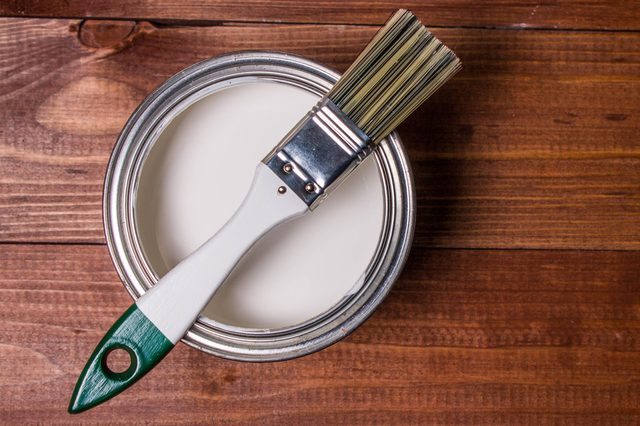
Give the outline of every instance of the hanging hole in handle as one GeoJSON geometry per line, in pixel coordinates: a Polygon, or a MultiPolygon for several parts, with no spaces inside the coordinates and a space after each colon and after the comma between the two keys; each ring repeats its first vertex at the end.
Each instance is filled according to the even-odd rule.
{"type": "Polygon", "coordinates": [[[126,380],[133,376],[137,366],[137,358],[132,349],[122,345],[116,345],[106,350],[102,358],[102,368],[104,373],[110,378],[116,380],[126,380]]]}

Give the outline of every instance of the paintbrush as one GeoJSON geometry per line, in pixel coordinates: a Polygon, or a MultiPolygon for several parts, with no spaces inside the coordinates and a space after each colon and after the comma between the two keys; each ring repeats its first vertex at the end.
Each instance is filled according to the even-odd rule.
{"type": "Polygon", "coordinates": [[[239,209],[220,231],[169,272],[122,315],[106,334],[91,356],[79,378],[71,399],[69,412],[76,413],[97,405],[116,395],[142,377],[168,353],[193,324],[204,307],[242,257],[260,237],[277,225],[312,210],[394,129],[421,104],[460,69],[459,59],[426,29],[412,13],[400,9],[389,20],[330,91],[257,166],[252,186],[239,209]],[[115,372],[107,364],[107,356],[116,349],[126,350],[130,357],[130,365],[125,371],[115,372]]]}

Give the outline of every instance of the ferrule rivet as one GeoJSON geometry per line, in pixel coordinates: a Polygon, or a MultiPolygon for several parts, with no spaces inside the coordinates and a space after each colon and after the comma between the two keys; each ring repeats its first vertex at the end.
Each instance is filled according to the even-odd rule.
{"type": "Polygon", "coordinates": [[[314,183],[308,182],[310,183],[305,184],[304,188],[308,193],[312,193],[316,191],[315,190],[316,188],[314,183]]]}
{"type": "Polygon", "coordinates": [[[293,171],[293,167],[291,163],[285,163],[283,166],[283,171],[288,174],[292,172],[293,171]]]}
{"type": "Polygon", "coordinates": [[[286,193],[287,190],[285,186],[282,186],[278,187],[277,191],[279,194],[283,194],[286,193]]]}

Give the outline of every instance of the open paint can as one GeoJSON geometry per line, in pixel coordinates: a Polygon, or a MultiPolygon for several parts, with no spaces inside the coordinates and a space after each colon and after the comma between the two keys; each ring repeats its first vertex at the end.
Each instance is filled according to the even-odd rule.
{"type": "MultiPolygon", "coordinates": [[[[136,110],[121,133],[109,162],[104,189],[104,220],[107,243],[120,277],[133,298],[138,298],[163,275],[221,228],[241,203],[251,183],[256,165],[337,81],[338,74],[314,62],[297,56],[268,52],[243,52],[206,60],[176,74],[155,91],[136,110]]],[[[312,213],[276,228],[259,241],[241,261],[182,340],[190,346],[225,358],[248,361],[282,360],[308,354],[336,342],[360,325],[388,294],[407,257],[414,229],[415,202],[410,168],[398,135],[393,132],[365,162],[312,213]]]]}

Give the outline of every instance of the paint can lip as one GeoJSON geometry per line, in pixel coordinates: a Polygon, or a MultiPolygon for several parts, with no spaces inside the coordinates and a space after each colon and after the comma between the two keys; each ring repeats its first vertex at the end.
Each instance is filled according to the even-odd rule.
{"type": "MultiPolygon", "coordinates": [[[[243,78],[270,79],[300,87],[320,96],[327,92],[340,75],[311,60],[290,54],[264,51],[250,51],[229,54],[200,62],[172,76],[144,100],[128,120],[117,141],[108,164],[105,176],[103,203],[103,219],[107,244],[114,264],[128,292],[135,299],[145,292],[157,278],[145,260],[134,228],[133,203],[139,169],[154,140],[153,135],[163,130],[157,126],[171,114],[178,115],[177,105],[195,95],[201,96],[214,85],[243,78]]],[[[202,351],[230,359],[246,361],[274,361],[294,358],[320,350],[343,338],[368,318],[388,293],[400,273],[409,254],[415,225],[415,195],[411,169],[399,137],[394,131],[374,154],[382,175],[387,198],[386,238],[362,288],[342,303],[339,308],[299,325],[285,329],[269,330],[245,329],[221,324],[207,318],[200,318],[183,338],[183,342],[202,351]]]]}

